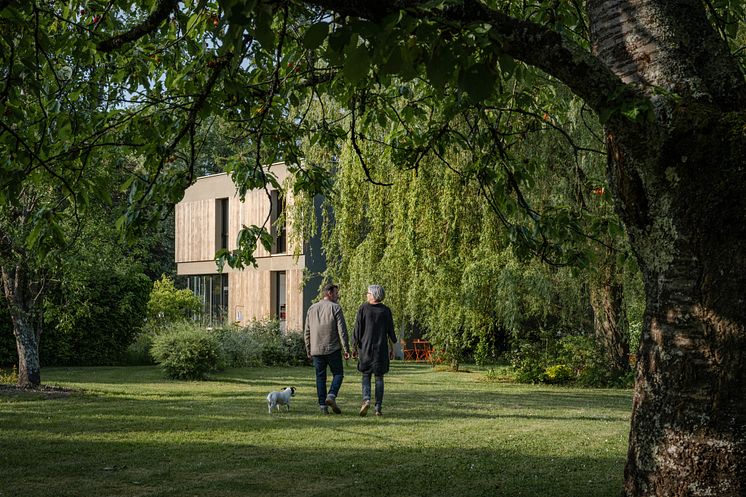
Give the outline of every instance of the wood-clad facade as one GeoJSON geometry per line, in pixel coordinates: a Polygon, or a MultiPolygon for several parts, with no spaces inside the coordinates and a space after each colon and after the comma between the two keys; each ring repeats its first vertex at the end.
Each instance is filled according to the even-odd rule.
{"type": "MultiPolygon", "coordinates": [[[[190,289],[203,299],[206,313],[213,320],[222,320],[244,324],[252,320],[279,319],[283,328],[289,330],[302,330],[305,312],[318,292],[319,280],[318,274],[325,268],[318,239],[309,240],[297,251],[300,255],[295,257],[296,248],[289,242],[288,231],[291,226],[282,227],[273,222],[292,199],[283,200],[281,191],[264,189],[247,192],[243,202],[239,197],[235,186],[228,174],[222,173],[198,178],[175,207],[175,260],[177,264],[177,274],[186,278],[190,289]],[[255,253],[257,268],[247,267],[241,271],[226,266],[220,274],[214,259],[216,251],[222,248],[235,249],[240,228],[251,225],[272,227],[273,245],[271,252],[260,246],[255,253]],[[304,284],[306,273],[310,277],[304,284]]],[[[288,176],[287,168],[281,163],[269,167],[282,185],[288,176]]]]}

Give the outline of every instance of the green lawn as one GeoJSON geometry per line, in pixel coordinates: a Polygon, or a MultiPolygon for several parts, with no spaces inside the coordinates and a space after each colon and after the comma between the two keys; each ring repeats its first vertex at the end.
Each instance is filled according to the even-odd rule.
{"type": "Polygon", "coordinates": [[[269,368],[229,370],[206,382],[166,381],[156,367],[44,369],[44,382],[83,390],[71,396],[45,399],[36,394],[0,395],[0,496],[78,496],[384,496],[614,496],[620,493],[629,426],[631,392],[624,390],[590,390],[487,382],[481,373],[436,372],[426,365],[396,362],[387,378],[383,418],[357,416],[360,399],[359,377],[351,362],[338,401],[344,414],[323,416],[317,410],[312,368],[269,368]],[[268,415],[265,397],[269,391],[289,385],[298,387],[291,411],[268,415]]]}

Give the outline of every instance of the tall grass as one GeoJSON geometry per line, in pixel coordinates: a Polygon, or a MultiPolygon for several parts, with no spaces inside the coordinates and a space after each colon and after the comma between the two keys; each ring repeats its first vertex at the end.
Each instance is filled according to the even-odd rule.
{"type": "Polygon", "coordinates": [[[350,362],[338,401],[344,414],[324,416],[317,409],[312,367],[235,369],[214,376],[207,382],[166,381],[157,367],[46,369],[44,381],[82,390],[68,397],[45,398],[35,394],[0,394],[0,495],[47,496],[430,496],[607,496],[620,494],[629,425],[630,392],[625,390],[587,390],[486,381],[484,374],[434,371],[425,364],[395,363],[387,376],[383,418],[357,416],[361,379],[350,362]],[[266,393],[289,385],[298,388],[290,412],[267,414],[266,393]]]}

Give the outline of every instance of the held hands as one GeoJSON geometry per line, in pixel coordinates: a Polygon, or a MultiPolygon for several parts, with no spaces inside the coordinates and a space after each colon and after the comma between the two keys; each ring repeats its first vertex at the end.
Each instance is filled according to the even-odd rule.
{"type": "Polygon", "coordinates": [[[350,357],[350,353],[348,352],[344,352],[343,355],[344,360],[348,360],[350,357]]]}

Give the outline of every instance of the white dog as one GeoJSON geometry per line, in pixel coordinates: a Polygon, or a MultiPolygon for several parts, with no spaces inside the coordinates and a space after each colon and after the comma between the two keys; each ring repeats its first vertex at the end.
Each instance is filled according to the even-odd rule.
{"type": "Polygon", "coordinates": [[[271,415],[273,407],[276,407],[279,412],[281,404],[287,406],[287,410],[290,411],[290,403],[291,399],[295,394],[295,387],[287,387],[280,391],[274,391],[269,393],[267,397],[268,411],[271,415]]]}

